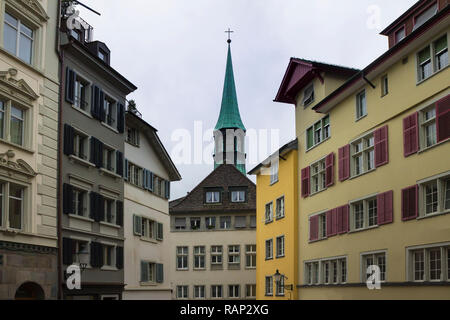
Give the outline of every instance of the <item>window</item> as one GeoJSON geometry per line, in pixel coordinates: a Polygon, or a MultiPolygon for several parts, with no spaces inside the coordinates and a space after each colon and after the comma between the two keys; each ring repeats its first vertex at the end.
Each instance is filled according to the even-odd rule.
{"type": "Polygon", "coordinates": [[[231,201],[236,203],[237,202],[245,202],[246,200],[246,192],[241,190],[239,191],[232,191],[231,194],[231,201]]]}
{"type": "Polygon", "coordinates": [[[322,259],[317,261],[305,262],[305,283],[310,285],[325,284],[341,284],[346,282],[347,278],[347,258],[335,258],[333,259],[322,259]]]}
{"type": "Polygon", "coordinates": [[[284,288],[284,284],[285,280],[282,276],[280,279],[280,281],[276,281],[276,293],[275,291],[276,296],[283,296],[285,295],[284,288]]]}
{"type": "Polygon", "coordinates": [[[419,81],[423,80],[431,76],[432,72],[432,66],[430,50],[430,46],[429,46],[424,49],[418,53],[419,74],[419,81]]]}
{"type": "Polygon", "coordinates": [[[265,223],[269,223],[273,221],[273,202],[269,202],[271,203],[266,204],[265,209],[265,223]]]}
{"type": "Polygon", "coordinates": [[[395,41],[396,45],[398,43],[405,38],[406,34],[405,33],[405,27],[402,27],[402,28],[398,30],[395,34],[395,41]]]}
{"type": "Polygon", "coordinates": [[[222,265],[223,253],[222,253],[223,251],[222,246],[211,246],[211,264],[214,265],[222,265]]]}
{"type": "Polygon", "coordinates": [[[356,97],[356,120],[358,120],[367,115],[367,114],[366,93],[364,89],[363,91],[359,93],[356,97]]]}
{"type": "Polygon", "coordinates": [[[277,258],[281,258],[284,257],[285,253],[285,237],[283,236],[281,236],[276,238],[276,256],[277,258]]]}
{"type": "Polygon", "coordinates": [[[116,247],[111,245],[103,245],[103,266],[112,267],[116,266],[115,265],[115,252],[116,247]]]}
{"type": "Polygon", "coordinates": [[[376,197],[374,197],[351,203],[350,207],[350,211],[351,231],[361,230],[378,225],[377,205],[377,201],[376,197]]]}
{"type": "Polygon", "coordinates": [[[415,281],[431,281],[435,282],[446,281],[450,281],[450,242],[443,245],[435,245],[417,248],[408,249],[408,262],[409,267],[408,271],[410,280],[415,281]]]}
{"type": "Polygon", "coordinates": [[[83,190],[79,189],[73,188],[73,207],[74,211],[73,213],[79,216],[87,216],[87,192],[83,190]]]}
{"type": "Polygon", "coordinates": [[[142,173],[143,169],[139,167],[132,163],[129,163],[128,168],[128,181],[133,184],[139,187],[141,187],[143,186],[142,179],[143,174],[142,173]]]}
{"type": "Polygon", "coordinates": [[[75,80],[74,95],[74,106],[84,111],[87,111],[88,101],[87,95],[89,84],[88,82],[84,80],[78,75],[77,75],[75,80]]]}
{"type": "Polygon", "coordinates": [[[114,172],[115,170],[114,166],[116,162],[116,151],[106,145],[103,145],[103,168],[107,169],[109,171],[114,172]]]}
{"type": "Polygon", "coordinates": [[[142,260],[141,265],[141,269],[142,267],[141,274],[141,282],[156,282],[156,265],[155,263],[147,262],[143,262],[142,260]]]}
{"type": "Polygon", "coordinates": [[[16,105],[11,101],[0,101],[0,138],[20,146],[26,146],[25,136],[26,120],[27,111],[21,108],[16,105]]]}
{"type": "Polygon", "coordinates": [[[127,127],[126,131],[127,137],[126,141],[131,144],[137,146],[139,146],[139,131],[134,128],[127,127]]]}
{"type": "Polygon", "coordinates": [[[175,229],[178,230],[185,230],[186,228],[186,218],[175,218],[175,229]]]}
{"type": "Polygon", "coordinates": [[[437,6],[437,2],[431,6],[418,15],[414,17],[414,26],[413,31],[422,25],[437,13],[438,8],[437,6]]]}
{"type": "Polygon", "coordinates": [[[310,104],[314,101],[314,85],[312,84],[305,88],[302,103],[304,107],[308,106],[310,104]]]}
{"type": "Polygon", "coordinates": [[[220,219],[220,228],[223,229],[230,229],[231,227],[231,217],[229,216],[221,216],[220,219]]]}
{"type": "Polygon", "coordinates": [[[434,49],[434,57],[435,61],[434,63],[435,67],[435,71],[438,71],[442,69],[448,65],[448,50],[447,35],[445,35],[436,41],[435,41],[433,45],[434,49]]]}
{"type": "Polygon", "coordinates": [[[434,106],[425,109],[419,113],[419,120],[421,125],[420,128],[421,135],[420,142],[422,149],[433,146],[437,143],[436,122],[436,109],[434,106]]]}
{"type": "Polygon", "coordinates": [[[24,209],[24,187],[23,187],[9,183],[8,184],[4,184],[4,186],[9,186],[9,213],[8,222],[7,226],[12,229],[16,229],[18,230],[23,229],[23,223],[24,215],[23,217],[24,209]]]}
{"type": "Polygon", "coordinates": [[[188,270],[188,247],[184,246],[185,247],[177,247],[177,270],[188,270]]]}
{"type": "Polygon", "coordinates": [[[326,189],[326,163],[325,159],[322,159],[315,163],[310,166],[311,174],[311,194],[313,194],[321,191],[325,189],[326,189]]]}
{"type": "Polygon", "coordinates": [[[73,145],[74,149],[73,154],[74,156],[84,160],[88,160],[88,136],[80,132],[76,131],[74,131],[74,136],[73,145]]]}
{"type": "Polygon", "coordinates": [[[220,203],[221,201],[220,196],[220,192],[218,191],[210,191],[206,192],[206,203],[220,203]]]}
{"type": "Polygon", "coordinates": [[[247,216],[236,216],[235,219],[235,228],[238,229],[246,228],[247,226],[247,216]]]}
{"type": "Polygon", "coordinates": [[[189,287],[187,286],[177,286],[177,299],[188,299],[189,296],[188,295],[189,287]]]}
{"type": "Polygon", "coordinates": [[[273,239],[265,240],[266,260],[273,259],[273,239]]]}
{"type": "Polygon", "coordinates": [[[190,217],[190,222],[191,230],[195,230],[200,229],[201,223],[201,218],[197,217],[192,217],[191,219],[190,217]]]}
{"type": "Polygon", "coordinates": [[[16,56],[22,60],[30,64],[32,63],[33,44],[34,38],[34,31],[30,28],[24,24],[20,20],[5,12],[4,21],[4,47],[7,51],[16,56]]]}
{"type": "Polygon", "coordinates": [[[419,203],[420,207],[419,214],[420,216],[424,216],[442,213],[445,212],[450,212],[450,176],[445,176],[440,178],[428,181],[420,184],[419,187],[419,203]]]}
{"type": "Polygon", "coordinates": [[[250,228],[256,228],[256,217],[257,216],[254,215],[250,216],[250,228]]]}
{"type": "Polygon", "coordinates": [[[18,145],[23,145],[24,133],[24,112],[23,110],[12,105],[11,108],[10,130],[10,132],[11,142],[18,145]]]}
{"type": "Polygon", "coordinates": [[[215,299],[219,298],[223,298],[223,289],[222,285],[212,285],[211,288],[211,298],[215,298],[215,299]]]}
{"type": "Polygon", "coordinates": [[[350,148],[351,152],[351,170],[352,176],[357,176],[365,173],[375,169],[375,162],[374,139],[374,134],[372,133],[352,143],[350,148]]]}
{"type": "Polygon", "coordinates": [[[319,238],[322,239],[326,238],[327,236],[327,230],[326,213],[324,213],[319,215],[319,238]]]}
{"type": "Polygon", "coordinates": [[[104,198],[104,211],[105,209],[104,221],[108,223],[114,224],[116,223],[115,206],[115,201],[112,199],[104,198]]]}
{"type": "Polygon", "coordinates": [[[205,247],[203,246],[195,246],[194,249],[194,269],[205,269],[205,257],[206,259],[205,247]]]}
{"type": "Polygon", "coordinates": [[[285,205],[284,196],[276,200],[276,218],[279,219],[284,217],[285,215],[285,205]]]}
{"type": "Polygon", "coordinates": [[[382,92],[381,95],[384,96],[388,94],[389,92],[389,85],[388,76],[386,75],[381,78],[381,88],[382,92]]]}
{"type": "Polygon", "coordinates": [[[76,240],[73,239],[72,242],[72,251],[73,249],[72,259],[73,263],[84,263],[87,261],[81,261],[80,258],[80,254],[86,253],[89,254],[89,243],[88,241],[76,240]]]}
{"type": "Polygon", "coordinates": [[[268,296],[272,296],[273,294],[273,280],[272,276],[266,276],[265,279],[265,295],[268,296]]]}
{"type": "Polygon", "coordinates": [[[246,268],[256,268],[256,245],[246,245],[246,268]]]}
{"type": "Polygon", "coordinates": [[[211,229],[215,229],[216,225],[216,217],[206,217],[205,220],[205,224],[206,228],[211,229]]]}
{"type": "Polygon", "coordinates": [[[256,296],[256,284],[247,284],[246,287],[246,298],[255,298],[256,296]]]}
{"type": "Polygon", "coordinates": [[[228,288],[228,294],[229,298],[239,298],[240,296],[240,286],[238,285],[229,285],[228,288]]]}
{"type": "Polygon", "coordinates": [[[314,124],[314,125],[307,129],[306,134],[306,138],[307,150],[308,150],[319,144],[330,137],[330,121],[329,114],[322,119],[314,124]]]}
{"type": "Polygon", "coordinates": [[[373,253],[363,254],[362,257],[362,268],[361,273],[362,271],[361,278],[364,283],[369,278],[370,274],[367,274],[367,268],[370,266],[375,265],[379,267],[380,269],[380,280],[384,282],[385,280],[386,282],[386,255],[385,251],[380,253],[373,253]]]}
{"type": "Polygon", "coordinates": [[[155,221],[142,217],[142,237],[149,239],[156,239],[156,227],[157,225],[155,221]]]}
{"type": "Polygon", "coordinates": [[[231,245],[229,246],[228,247],[228,263],[231,264],[240,264],[240,246],[238,245],[231,245]]]}
{"type": "Polygon", "coordinates": [[[103,106],[105,117],[105,123],[112,127],[114,124],[116,120],[116,105],[115,101],[111,98],[107,96],[105,96],[103,104],[103,106]]]}
{"type": "Polygon", "coordinates": [[[108,54],[104,51],[101,49],[99,49],[98,52],[98,57],[103,61],[107,63],[107,58],[108,54]]]}
{"type": "Polygon", "coordinates": [[[270,184],[273,184],[277,182],[278,180],[279,163],[278,160],[271,164],[270,171],[270,184]]]}
{"type": "Polygon", "coordinates": [[[199,286],[194,286],[194,298],[199,299],[204,299],[205,297],[205,286],[203,285],[197,285],[199,286]]]}

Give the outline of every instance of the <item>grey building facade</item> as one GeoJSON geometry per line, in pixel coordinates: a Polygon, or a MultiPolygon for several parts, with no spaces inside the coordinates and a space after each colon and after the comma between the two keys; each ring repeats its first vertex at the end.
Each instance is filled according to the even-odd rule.
{"type": "Polygon", "coordinates": [[[63,278],[67,278],[67,267],[73,264],[81,266],[81,289],[69,289],[64,280],[62,280],[63,299],[121,299],[124,286],[124,231],[123,227],[124,175],[125,108],[127,95],[135,90],[135,86],[110,66],[110,51],[104,43],[90,40],[91,29],[85,22],[80,29],[69,30],[63,17],[61,28],[61,47],[63,58],[63,98],[61,112],[61,138],[60,179],[62,194],[60,206],[62,255],[61,259],[63,278]]]}

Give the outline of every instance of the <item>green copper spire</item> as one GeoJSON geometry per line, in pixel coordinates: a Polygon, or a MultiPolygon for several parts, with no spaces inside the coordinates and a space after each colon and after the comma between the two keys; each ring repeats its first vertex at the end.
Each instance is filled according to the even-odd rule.
{"type": "Polygon", "coordinates": [[[228,128],[239,128],[246,131],[241,119],[238,104],[234,78],[230,44],[231,40],[228,40],[228,53],[226,70],[221,109],[218,121],[214,130],[218,130],[228,128]]]}

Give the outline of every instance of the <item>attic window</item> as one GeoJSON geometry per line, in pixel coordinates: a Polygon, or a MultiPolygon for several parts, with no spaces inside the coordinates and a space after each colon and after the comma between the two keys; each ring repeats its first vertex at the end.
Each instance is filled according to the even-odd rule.
{"type": "Polygon", "coordinates": [[[107,53],[105,52],[101,49],[99,49],[98,53],[98,57],[105,62],[107,62],[107,53]]]}
{"type": "Polygon", "coordinates": [[[438,5],[436,1],[434,4],[429,7],[421,13],[414,18],[414,26],[413,31],[422,25],[437,13],[438,9],[438,5]]]}
{"type": "Polygon", "coordinates": [[[396,45],[398,43],[405,38],[405,27],[402,27],[402,28],[398,30],[395,34],[395,41],[396,45]]]}
{"type": "Polygon", "coordinates": [[[305,107],[307,106],[314,101],[314,87],[312,83],[311,85],[307,87],[304,91],[304,95],[302,103],[305,107]]]}

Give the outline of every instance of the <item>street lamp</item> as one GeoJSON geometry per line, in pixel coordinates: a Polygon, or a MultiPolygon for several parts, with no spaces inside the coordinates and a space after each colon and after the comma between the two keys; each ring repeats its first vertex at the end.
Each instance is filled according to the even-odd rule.
{"type": "Polygon", "coordinates": [[[89,261],[89,252],[85,249],[86,250],[82,250],[78,251],[77,255],[80,269],[81,273],[82,272],[86,269],[89,261]]]}
{"type": "Polygon", "coordinates": [[[277,269],[275,274],[273,276],[276,283],[281,287],[287,290],[293,291],[293,284],[288,285],[284,284],[284,280],[286,280],[289,278],[285,276],[286,275],[280,273],[278,269],[277,269]],[[281,283],[282,279],[283,281],[283,286],[281,283]]]}

